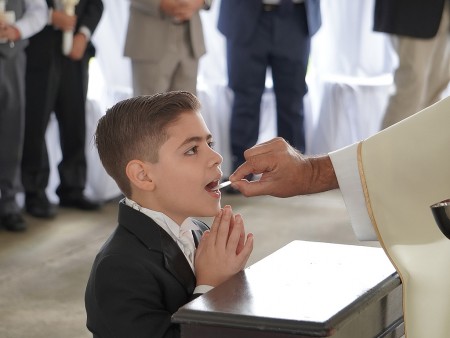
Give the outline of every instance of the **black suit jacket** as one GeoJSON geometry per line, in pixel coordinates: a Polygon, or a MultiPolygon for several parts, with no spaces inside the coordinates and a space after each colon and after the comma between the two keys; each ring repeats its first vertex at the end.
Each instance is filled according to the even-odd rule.
{"type": "MultiPolygon", "coordinates": [[[[166,232],[149,217],[120,202],[119,209],[119,225],[101,249],[95,259],[86,289],[85,298],[87,317],[87,327],[93,333],[94,337],[131,337],[135,338],[180,337],[179,325],[171,324],[171,316],[183,305],[195,298],[193,291],[196,285],[196,280],[189,264],[180,248],[166,232]]],[[[203,222],[196,221],[203,231],[209,228],[203,222]]],[[[202,235],[197,233],[197,239],[202,235]]]]}
{"type": "MultiPolygon", "coordinates": [[[[46,65],[52,61],[55,49],[62,54],[62,32],[54,29],[52,25],[46,25],[43,30],[30,38],[30,44],[27,49],[28,59],[28,63],[33,66],[35,64],[46,65]]],[[[101,18],[104,8],[102,0],[80,0],[78,4],[75,8],[75,14],[77,17],[77,25],[75,31],[76,33],[81,26],[87,27],[92,34],[93,34],[101,18]]],[[[95,50],[93,44],[89,41],[86,51],[85,56],[88,59],[95,54],[95,50]]],[[[53,0],[47,0],[47,4],[49,8],[54,8],[54,4],[53,0]]]]}
{"type": "Polygon", "coordinates": [[[403,36],[407,36],[417,38],[431,38],[435,36],[438,30],[441,20],[444,8],[445,0],[376,0],[374,18],[374,30],[380,32],[403,36]]]}

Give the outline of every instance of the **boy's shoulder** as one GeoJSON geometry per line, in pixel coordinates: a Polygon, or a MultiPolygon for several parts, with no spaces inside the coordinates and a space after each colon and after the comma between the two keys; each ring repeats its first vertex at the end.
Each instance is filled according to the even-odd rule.
{"type": "Polygon", "coordinates": [[[142,242],[138,240],[135,235],[129,232],[126,228],[119,224],[114,231],[105,242],[102,246],[98,252],[96,256],[97,260],[101,260],[105,257],[112,256],[117,256],[121,255],[130,256],[138,256],[142,255],[143,251],[149,251],[146,247],[142,242]]]}
{"type": "Polygon", "coordinates": [[[102,246],[97,255],[97,259],[111,255],[142,256],[144,252],[155,251],[150,249],[156,249],[157,252],[159,248],[161,248],[159,232],[159,226],[150,218],[144,215],[140,212],[119,202],[118,222],[116,228],[102,246]]]}

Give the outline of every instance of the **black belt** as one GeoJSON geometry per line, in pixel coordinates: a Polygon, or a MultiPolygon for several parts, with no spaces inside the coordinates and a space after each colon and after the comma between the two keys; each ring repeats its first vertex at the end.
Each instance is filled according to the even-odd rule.
{"type": "MultiPolygon", "coordinates": [[[[268,4],[262,3],[262,10],[265,12],[270,12],[277,11],[280,7],[280,5],[278,4],[268,4]]],[[[303,3],[293,3],[294,6],[298,6],[302,4],[303,3]]],[[[246,0],[241,0],[244,1],[248,1],[246,0]]]]}
{"type": "MultiPolygon", "coordinates": [[[[275,11],[279,9],[280,5],[276,4],[268,4],[262,3],[262,10],[265,12],[270,12],[275,11]]],[[[244,1],[248,1],[246,0],[241,0],[244,1]]]]}

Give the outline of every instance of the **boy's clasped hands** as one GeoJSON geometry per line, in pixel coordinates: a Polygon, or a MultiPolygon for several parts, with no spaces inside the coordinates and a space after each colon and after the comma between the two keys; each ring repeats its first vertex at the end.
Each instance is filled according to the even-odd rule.
{"type": "Polygon", "coordinates": [[[246,235],[243,220],[240,214],[234,215],[230,206],[227,205],[219,211],[212,224],[211,230],[205,232],[198,246],[195,256],[195,270],[197,281],[197,285],[204,285],[217,286],[238,272],[243,270],[253,249],[253,234],[250,233],[246,235]]]}

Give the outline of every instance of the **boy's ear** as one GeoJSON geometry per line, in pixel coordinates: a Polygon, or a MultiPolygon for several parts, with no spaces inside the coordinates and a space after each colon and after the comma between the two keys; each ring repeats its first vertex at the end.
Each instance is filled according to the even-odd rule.
{"type": "Polygon", "coordinates": [[[151,177],[150,165],[146,163],[139,160],[131,160],[126,167],[126,174],[129,179],[133,185],[142,190],[151,191],[154,189],[155,185],[151,177]]]}

